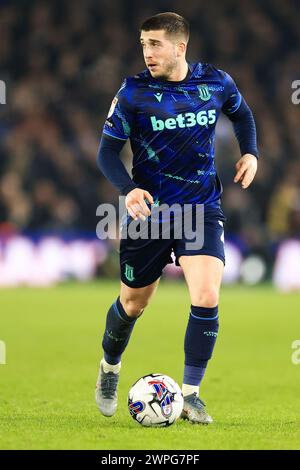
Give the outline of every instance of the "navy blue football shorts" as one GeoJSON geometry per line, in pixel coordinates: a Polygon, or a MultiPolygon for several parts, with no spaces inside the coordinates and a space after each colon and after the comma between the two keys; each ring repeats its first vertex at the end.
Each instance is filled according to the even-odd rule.
{"type": "MultiPolygon", "coordinates": [[[[149,225],[151,221],[151,215],[144,223],[144,229],[148,229],[147,236],[143,237],[131,237],[128,232],[128,227],[132,220],[131,216],[127,216],[126,223],[122,225],[122,237],[120,241],[120,265],[121,279],[127,286],[136,288],[148,286],[160,277],[165,266],[169,263],[174,263],[171,254],[174,253],[176,266],[180,266],[179,261],[180,256],[207,255],[219,258],[225,264],[224,239],[224,223],[226,219],[221,209],[216,209],[205,211],[202,221],[202,225],[197,233],[201,231],[201,236],[192,238],[192,233],[187,231],[187,235],[182,229],[182,234],[175,230],[176,225],[173,220],[170,225],[166,238],[165,227],[161,222],[158,237],[154,238],[149,236],[150,232],[149,225]],[[199,237],[200,242],[195,243],[199,237]]],[[[194,214],[192,216],[192,229],[196,231],[196,218],[194,214]]],[[[139,231],[143,234],[143,228],[139,231]]]]}

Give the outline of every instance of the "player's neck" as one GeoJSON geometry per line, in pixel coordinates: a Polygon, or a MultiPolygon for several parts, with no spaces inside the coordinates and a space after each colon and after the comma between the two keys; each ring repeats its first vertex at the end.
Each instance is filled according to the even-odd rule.
{"type": "Polygon", "coordinates": [[[168,77],[168,81],[181,81],[185,79],[187,75],[189,70],[188,64],[185,60],[182,64],[180,64],[178,68],[168,77]]]}

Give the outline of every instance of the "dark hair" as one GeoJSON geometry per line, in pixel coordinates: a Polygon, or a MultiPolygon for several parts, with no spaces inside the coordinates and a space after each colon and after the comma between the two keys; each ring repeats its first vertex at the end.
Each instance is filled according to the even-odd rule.
{"type": "Polygon", "coordinates": [[[145,20],[141,26],[140,31],[160,30],[164,30],[167,34],[172,35],[181,35],[185,37],[186,41],[190,40],[189,39],[189,22],[183,17],[175,13],[171,12],[166,12],[157,14],[145,20]]]}

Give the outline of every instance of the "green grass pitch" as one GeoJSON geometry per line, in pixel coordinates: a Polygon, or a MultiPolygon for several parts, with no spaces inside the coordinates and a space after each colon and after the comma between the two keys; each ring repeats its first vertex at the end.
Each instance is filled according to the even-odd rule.
{"type": "Polygon", "coordinates": [[[181,385],[183,366],[183,341],[190,303],[185,285],[177,282],[162,282],[155,296],[136,326],[123,359],[119,392],[119,408],[114,418],[104,418],[94,404],[94,389],[101,352],[101,340],[107,309],[118,294],[118,282],[103,281],[87,284],[68,284],[49,289],[6,289],[0,291],[0,339],[6,343],[7,365],[0,365],[0,449],[164,449],[300,449],[300,365],[292,365],[292,342],[300,337],[300,307],[299,294],[279,294],[268,285],[256,288],[226,287],[222,289],[220,305],[220,331],[214,354],[201,388],[201,396],[214,420],[214,425],[204,427],[180,420],[166,429],[144,428],[132,420],[127,409],[127,394],[130,387],[140,376],[153,372],[167,373],[181,385]]]}

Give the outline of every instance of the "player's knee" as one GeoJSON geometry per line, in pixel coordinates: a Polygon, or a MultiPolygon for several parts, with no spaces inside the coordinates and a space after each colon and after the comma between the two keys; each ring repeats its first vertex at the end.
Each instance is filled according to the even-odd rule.
{"type": "Polygon", "coordinates": [[[192,301],[192,304],[196,306],[204,307],[208,308],[212,308],[218,305],[219,301],[219,293],[218,289],[212,288],[208,288],[206,289],[200,290],[197,295],[192,301]]]}
{"type": "Polygon", "coordinates": [[[142,299],[138,299],[124,298],[126,299],[122,299],[122,304],[124,309],[129,317],[133,317],[137,318],[142,315],[143,312],[148,303],[146,300],[142,299]]]}

